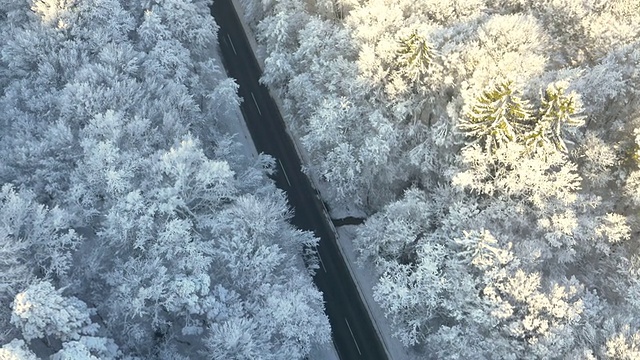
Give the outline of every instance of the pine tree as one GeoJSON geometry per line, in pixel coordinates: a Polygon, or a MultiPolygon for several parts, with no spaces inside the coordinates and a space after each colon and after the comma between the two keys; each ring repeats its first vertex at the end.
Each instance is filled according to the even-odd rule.
{"type": "Polygon", "coordinates": [[[397,60],[398,64],[406,75],[415,82],[420,80],[427,72],[429,66],[433,60],[435,53],[434,51],[425,38],[414,31],[407,37],[402,38],[398,41],[400,48],[397,54],[397,60]]]}
{"type": "Polygon", "coordinates": [[[519,135],[531,120],[532,113],[528,102],[522,99],[513,82],[507,81],[493,84],[490,88],[484,90],[474,103],[469,106],[458,126],[467,136],[482,144],[487,152],[492,153],[495,149],[505,145],[506,143],[518,140],[519,135]]]}
{"type": "Polygon", "coordinates": [[[527,146],[532,148],[541,147],[546,149],[551,148],[564,152],[568,151],[565,143],[562,137],[562,133],[565,126],[569,126],[576,127],[584,124],[584,117],[578,115],[581,110],[581,105],[578,94],[572,92],[566,95],[567,83],[555,83],[549,85],[543,95],[540,108],[538,114],[533,130],[524,135],[524,140],[527,146]]]}

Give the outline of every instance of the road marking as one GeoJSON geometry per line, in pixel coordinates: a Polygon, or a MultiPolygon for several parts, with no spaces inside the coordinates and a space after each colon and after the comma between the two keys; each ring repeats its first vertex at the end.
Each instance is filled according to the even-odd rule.
{"type": "Polygon", "coordinates": [[[233,43],[231,39],[229,34],[227,34],[227,39],[228,37],[229,42],[231,45],[233,51],[236,56],[237,54],[237,53],[233,43]]]}
{"type": "Polygon", "coordinates": [[[356,341],[354,335],[346,318],[344,319],[347,325],[353,340],[356,346],[357,350],[360,355],[362,355],[362,354],[356,341]]]}
{"type": "Polygon", "coordinates": [[[279,158],[278,161],[282,170],[286,180],[290,187],[291,187],[291,184],[284,168],[279,158]]]}
{"type": "Polygon", "coordinates": [[[258,105],[255,97],[252,91],[251,94],[251,95],[254,103],[257,109],[260,116],[262,116],[261,110],[260,109],[258,105]]]}
{"type": "Polygon", "coordinates": [[[316,251],[322,267],[325,273],[327,273],[327,271],[324,264],[320,254],[316,245],[316,251]]]}

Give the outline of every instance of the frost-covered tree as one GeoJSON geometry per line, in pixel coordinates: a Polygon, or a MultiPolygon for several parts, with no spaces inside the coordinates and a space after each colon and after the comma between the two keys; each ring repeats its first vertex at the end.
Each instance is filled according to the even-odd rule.
{"type": "Polygon", "coordinates": [[[475,142],[479,143],[489,152],[493,152],[497,148],[505,145],[510,142],[517,142],[524,143],[532,152],[539,148],[545,151],[568,151],[563,138],[563,133],[568,126],[576,127],[584,124],[583,119],[579,114],[582,110],[579,96],[574,92],[565,95],[567,87],[566,83],[550,84],[542,96],[540,107],[535,115],[527,100],[523,100],[512,82],[493,84],[488,90],[484,90],[480,96],[473,104],[469,104],[458,126],[463,132],[475,142]]]}
{"type": "Polygon", "coordinates": [[[50,336],[63,340],[78,339],[82,333],[91,332],[90,328],[91,322],[89,311],[85,303],[74,297],[69,298],[63,297],[60,291],[55,289],[49,282],[43,281],[31,285],[24,291],[17,294],[13,302],[12,309],[13,309],[11,321],[21,332],[23,337],[28,341],[37,338],[42,338],[50,336]]]}
{"type": "Polygon", "coordinates": [[[529,104],[515,91],[513,82],[497,83],[481,93],[476,103],[470,104],[465,116],[458,126],[468,136],[477,141],[489,152],[493,152],[496,148],[504,146],[508,143],[516,141],[527,125],[531,120],[531,110],[529,104]]]}
{"type": "Polygon", "coordinates": [[[10,342],[4,345],[0,349],[0,358],[4,359],[13,360],[37,360],[38,358],[26,345],[26,343],[22,340],[15,339],[10,342]]]}
{"type": "MultiPolygon", "coordinates": [[[[217,26],[210,15],[209,1],[180,0],[159,2],[106,0],[66,1],[3,1],[0,11],[0,89],[0,144],[0,182],[5,183],[0,196],[0,235],[9,254],[1,259],[0,300],[8,305],[16,293],[13,323],[29,342],[48,341],[48,349],[36,351],[40,357],[85,359],[129,357],[159,358],[214,357],[218,348],[205,345],[208,336],[224,343],[234,342],[230,333],[213,334],[231,315],[257,323],[249,337],[265,340],[256,354],[251,344],[242,342],[236,351],[266,358],[304,358],[314,344],[329,341],[329,329],[321,297],[304,265],[303,253],[318,242],[311,234],[293,229],[289,223],[290,212],[284,196],[266,176],[274,171],[271,157],[248,158],[225,124],[238,106],[237,84],[223,76],[220,65],[211,55],[216,46],[217,26]]],[[[4,344],[12,356],[22,356],[20,340],[9,342],[16,331],[9,328],[9,315],[0,311],[4,344]]]]}
{"type": "MultiPolygon", "coordinates": [[[[114,359],[119,355],[118,346],[110,339],[96,336],[99,331],[99,326],[92,323],[90,316],[95,314],[94,309],[89,309],[85,303],[74,297],[64,297],[61,290],[56,290],[49,281],[40,281],[31,285],[25,290],[17,294],[13,302],[11,323],[20,330],[23,338],[29,342],[34,339],[46,339],[55,352],[56,343],[50,344],[55,339],[62,342],[61,349],[50,357],[53,359],[75,358],[80,359],[114,359]]],[[[24,344],[17,340],[13,340],[8,346],[24,344]]]]}
{"type": "MultiPolygon", "coordinates": [[[[166,339],[180,338],[223,326],[212,312],[221,311],[215,300],[214,286],[218,284],[241,295],[238,299],[243,305],[240,315],[262,325],[255,328],[255,336],[261,337],[270,344],[264,352],[278,354],[281,350],[295,358],[305,356],[313,342],[327,340],[328,330],[322,310],[321,294],[309,287],[310,277],[296,275],[302,265],[301,252],[304,246],[312,246],[316,241],[308,235],[292,229],[286,222],[289,211],[282,195],[273,191],[263,174],[261,186],[253,189],[254,196],[244,195],[235,187],[240,181],[225,161],[208,159],[193,138],[182,140],[180,146],[150,160],[146,168],[154,174],[146,178],[134,175],[135,189],[114,201],[97,236],[104,245],[96,254],[96,260],[108,270],[93,269],[94,278],[112,290],[98,310],[111,315],[107,322],[111,329],[134,335],[125,342],[140,351],[158,341],[154,334],[159,333],[166,339]],[[274,321],[275,309],[283,305],[278,303],[269,304],[271,291],[277,298],[304,288],[302,293],[291,300],[291,306],[307,308],[305,313],[300,312],[292,324],[285,319],[281,325],[274,321]],[[288,329],[301,321],[308,325],[309,336],[302,337],[303,331],[288,329]],[[250,311],[259,303],[263,303],[264,313],[254,314],[250,311]],[[286,286],[296,278],[296,286],[286,286]],[[283,336],[296,336],[286,342],[283,336]]],[[[257,175],[247,174],[249,179],[257,175]]]]}
{"type": "Polygon", "coordinates": [[[28,191],[18,191],[9,184],[4,184],[0,191],[0,255],[0,302],[7,305],[0,310],[0,322],[3,332],[7,331],[9,303],[17,293],[21,291],[39,276],[45,276],[65,280],[69,277],[71,272],[73,251],[79,245],[81,238],[74,230],[70,229],[69,215],[59,208],[50,209],[36,202],[33,193],[28,191]]]}
{"type": "MultiPolygon", "coordinates": [[[[458,347],[446,349],[452,345],[444,337],[452,335],[451,331],[463,331],[465,340],[461,344],[475,344],[468,354],[476,352],[490,359],[492,351],[514,354],[514,359],[536,351],[537,356],[544,356],[547,346],[555,341],[558,330],[566,331],[563,336],[573,336],[566,326],[579,321],[583,306],[579,297],[582,287],[576,280],[559,283],[544,283],[540,273],[527,273],[528,264],[515,257],[511,244],[502,245],[487,230],[464,234],[458,239],[449,240],[446,236],[458,226],[457,221],[466,221],[471,225],[477,222],[481,213],[468,204],[458,204],[449,208],[446,216],[440,208],[443,194],[433,194],[439,201],[427,201],[419,191],[414,190],[407,193],[403,200],[388,207],[384,213],[372,217],[358,235],[358,247],[362,249],[362,260],[375,258],[377,268],[381,272],[380,279],[374,290],[374,296],[394,322],[396,334],[407,346],[427,342],[433,349],[451,355],[462,349],[458,347]],[[481,334],[490,330],[494,333],[489,346],[481,334]],[[475,342],[484,340],[484,345],[475,342]]],[[[564,351],[571,348],[566,341],[558,344],[554,351],[564,351]]]]}
{"type": "Polygon", "coordinates": [[[415,351],[418,358],[430,353],[439,358],[600,358],[633,356],[638,319],[629,308],[637,306],[638,250],[634,241],[638,233],[638,146],[640,75],[638,71],[638,6],[636,2],[516,1],[380,1],[340,2],[347,11],[341,16],[331,16],[331,2],[272,1],[267,4],[248,0],[244,3],[265,56],[265,82],[281,96],[291,132],[300,139],[309,159],[306,169],[320,180],[329,203],[335,207],[356,207],[373,214],[359,230],[355,243],[363,261],[374,263],[379,279],[372,290],[401,340],[415,351]],[[487,251],[509,257],[509,261],[479,266],[463,243],[473,237],[487,251]],[[327,43],[335,44],[335,52],[321,46],[327,43]]]}
{"type": "Polygon", "coordinates": [[[433,51],[425,38],[417,34],[417,32],[413,32],[411,35],[405,38],[401,38],[399,41],[400,48],[398,52],[398,62],[403,68],[409,78],[414,81],[418,80],[426,73],[428,68],[434,57],[433,51]]]}
{"type": "Polygon", "coordinates": [[[556,150],[567,152],[568,150],[563,138],[563,132],[566,126],[576,127],[584,124],[583,118],[579,114],[582,109],[579,97],[575,92],[569,94],[565,94],[567,84],[551,84],[547,88],[543,96],[538,115],[533,130],[524,136],[526,142],[530,146],[536,146],[552,148],[555,147],[556,150]]]}

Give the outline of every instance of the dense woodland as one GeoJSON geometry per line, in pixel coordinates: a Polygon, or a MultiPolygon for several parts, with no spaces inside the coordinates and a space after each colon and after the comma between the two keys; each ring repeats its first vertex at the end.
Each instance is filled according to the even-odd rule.
{"type": "Polygon", "coordinates": [[[325,343],[331,338],[322,298],[304,264],[313,264],[313,254],[304,251],[318,242],[311,234],[294,229],[287,221],[292,216],[284,195],[267,176],[273,171],[273,159],[263,156],[254,159],[229,135],[228,116],[237,116],[237,85],[227,77],[216,59],[218,28],[210,15],[207,0],[0,0],[0,359],[21,360],[41,358],[60,359],[303,359],[314,344],[325,343]]]}
{"type": "Polygon", "coordinates": [[[310,160],[306,170],[324,182],[324,194],[334,208],[355,204],[369,216],[354,240],[362,262],[373,262],[378,273],[373,295],[393,324],[393,333],[419,358],[462,359],[640,359],[640,79],[640,1],[629,0],[242,0],[246,20],[255,32],[265,60],[263,81],[280,95],[290,129],[299,138],[310,160]]]}

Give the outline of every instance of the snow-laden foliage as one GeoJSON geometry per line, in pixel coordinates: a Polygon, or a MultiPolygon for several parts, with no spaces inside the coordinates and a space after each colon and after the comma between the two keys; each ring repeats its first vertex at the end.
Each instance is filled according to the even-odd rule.
{"type": "Polygon", "coordinates": [[[8,360],[38,360],[38,357],[27,347],[26,343],[22,340],[15,339],[10,342],[4,345],[0,349],[0,358],[8,360]]]}
{"type": "MultiPolygon", "coordinates": [[[[35,339],[55,339],[62,342],[62,349],[50,357],[52,360],[69,358],[78,359],[115,359],[121,355],[117,346],[112,339],[96,336],[100,331],[100,327],[92,322],[91,316],[95,314],[95,309],[89,309],[84,302],[74,297],[64,297],[61,290],[56,290],[49,281],[40,281],[31,285],[24,291],[17,294],[12,305],[11,323],[20,330],[23,338],[28,341],[35,339]]],[[[12,343],[20,340],[13,339],[12,343]]]]}
{"type": "Polygon", "coordinates": [[[303,256],[318,243],[312,234],[294,229],[288,222],[291,216],[285,195],[266,177],[273,172],[273,160],[267,156],[247,158],[226,125],[240,101],[235,81],[224,76],[214,55],[218,28],[210,14],[209,1],[23,0],[0,2],[0,239],[0,344],[0,357],[12,359],[48,358],[52,359],[183,358],[244,358],[303,359],[314,345],[331,340],[322,297],[304,266],[303,256]]]}
{"type": "Polygon", "coordinates": [[[263,81],[281,96],[291,131],[299,137],[310,161],[306,168],[322,182],[323,192],[333,207],[354,207],[373,215],[360,227],[355,242],[362,262],[374,262],[378,277],[372,293],[391,321],[395,335],[421,358],[428,356],[456,359],[637,358],[638,306],[640,263],[637,242],[640,231],[640,111],[637,100],[640,93],[640,6],[637,1],[518,0],[443,1],[439,0],[355,1],[244,0],[248,20],[266,57],[263,81]]]}
{"type": "Polygon", "coordinates": [[[30,286],[24,291],[17,294],[12,305],[13,311],[11,321],[21,332],[24,339],[28,341],[37,338],[43,338],[48,335],[63,340],[78,339],[81,333],[91,333],[89,326],[91,322],[89,311],[85,303],[74,297],[68,298],[63,297],[60,291],[56,291],[51,283],[44,281],[30,286]]]}
{"type": "Polygon", "coordinates": [[[54,278],[64,281],[71,275],[74,249],[80,244],[81,238],[70,226],[71,217],[63,210],[57,207],[51,209],[36,202],[34,193],[26,190],[16,190],[11,184],[4,184],[0,190],[0,303],[4,305],[0,310],[0,324],[4,325],[3,332],[7,330],[4,326],[8,325],[10,304],[16,294],[40,276],[45,276],[54,278]]]}

